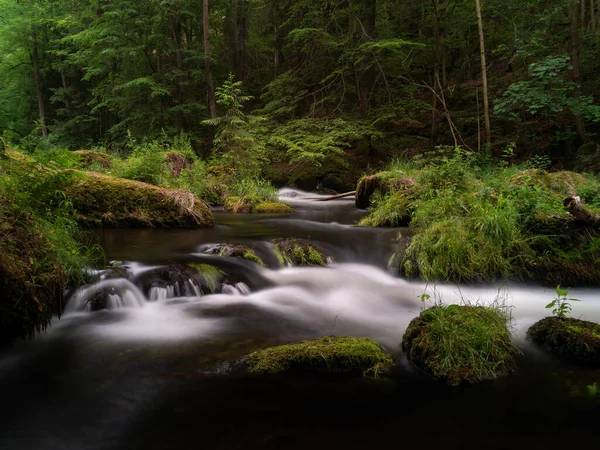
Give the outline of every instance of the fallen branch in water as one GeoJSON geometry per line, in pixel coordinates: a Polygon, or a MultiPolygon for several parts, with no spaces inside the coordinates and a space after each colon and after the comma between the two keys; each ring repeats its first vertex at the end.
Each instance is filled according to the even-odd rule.
{"type": "Polygon", "coordinates": [[[321,201],[321,202],[333,200],[351,196],[356,194],[356,191],[350,191],[352,192],[348,192],[331,196],[324,198],[312,198],[316,201],[321,201]]]}

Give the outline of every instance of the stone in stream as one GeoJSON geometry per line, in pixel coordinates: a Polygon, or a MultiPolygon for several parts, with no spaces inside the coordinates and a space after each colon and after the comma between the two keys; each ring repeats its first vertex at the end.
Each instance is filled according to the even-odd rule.
{"type": "Polygon", "coordinates": [[[512,344],[510,333],[507,327],[508,317],[500,311],[481,306],[439,305],[423,311],[411,321],[403,337],[402,348],[409,361],[435,379],[451,385],[458,385],[465,382],[472,383],[499,378],[513,372],[516,368],[515,356],[519,350],[512,344]]]}
{"type": "Polygon", "coordinates": [[[600,367],[600,324],[573,318],[546,317],[532,325],[527,332],[527,337],[534,342],[560,358],[587,367],[600,367]]]}
{"type": "Polygon", "coordinates": [[[245,359],[246,366],[251,373],[262,374],[272,374],[294,372],[307,373],[336,373],[359,374],[364,376],[377,378],[390,372],[393,366],[393,357],[375,341],[367,338],[326,336],[321,338],[268,348],[254,352],[245,359]]]}
{"type": "Polygon", "coordinates": [[[277,239],[272,241],[275,246],[275,252],[281,266],[326,266],[328,258],[321,249],[313,245],[307,239],[291,238],[277,239]]]}

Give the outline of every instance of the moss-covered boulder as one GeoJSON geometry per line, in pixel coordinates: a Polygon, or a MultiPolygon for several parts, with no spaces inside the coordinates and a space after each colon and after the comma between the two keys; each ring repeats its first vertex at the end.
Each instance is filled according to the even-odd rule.
{"type": "Polygon", "coordinates": [[[235,196],[230,196],[224,200],[224,210],[227,211],[237,213],[289,213],[293,212],[293,208],[283,203],[271,202],[261,202],[257,203],[245,197],[235,196]]]}
{"type": "Polygon", "coordinates": [[[282,267],[283,266],[327,266],[327,258],[322,250],[312,245],[308,240],[296,238],[286,238],[284,239],[277,239],[272,241],[275,246],[275,253],[282,267]]]}
{"type": "Polygon", "coordinates": [[[80,222],[92,226],[117,227],[178,227],[187,228],[212,227],[214,223],[212,214],[208,206],[188,191],[160,188],[146,183],[89,172],[74,177],[64,189],[65,194],[71,201],[77,213],[77,217],[80,222]]]}
{"type": "Polygon", "coordinates": [[[81,161],[81,168],[88,169],[94,166],[97,166],[103,168],[110,168],[113,162],[111,156],[105,153],[89,150],[79,150],[72,153],[78,156],[81,161]]]}
{"type": "Polygon", "coordinates": [[[413,178],[409,177],[401,177],[391,172],[381,172],[373,175],[362,177],[357,184],[355,199],[356,207],[360,209],[367,209],[371,204],[371,197],[378,191],[383,194],[393,191],[408,191],[415,186],[415,182],[413,178]]]}
{"type": "Polygon", "coordinates": [[[206,250],[205,253],[224,257],[241,258],[258,264],[264,266],[265,264],[257,254],[252,246],[240,244],[219,244],[211,247],[206,250]]]}
{"type": "Polygon", "coordinates": [[[600,367],[600,324],[572,318],[547,317],[533,324],[527,332],[527,337],[555,355],[563,359],[589,367],[600,367]]]}
{"type": "Polygon", "coordinates": [[[257,204],[253,211],[255,213],[263,213],[280,214],[291,213],[294,211],[293,208],[288,205],[282,203],[268,202],[264,202],[257,204]]]}
{"type": "Polygon", "coordinates": [[[450,305],[446,306],[436,306],[424,311],[416,318],[411,321],[402,340],[402,347],[408,359],[414,364],[435,379],[451,385],[457,385],[464,382],[471,383],[495,379],[508,374],[516,369],[515,355],[518,351],[511,341],[510,333],[507,327],[507,317],[501,312],[486,307],[450,305]]]}
{"type": "Polygon", "coordinates": [[[271,374],[292,372],[343,373],[360,374],[371,377],[377,377],[388,373],[393,366],[393,358],[377,342],[366,338],[326,336],[322,338],[268,348],[252,353],[246,361],[249,371],[255,373],[271,374]]]}

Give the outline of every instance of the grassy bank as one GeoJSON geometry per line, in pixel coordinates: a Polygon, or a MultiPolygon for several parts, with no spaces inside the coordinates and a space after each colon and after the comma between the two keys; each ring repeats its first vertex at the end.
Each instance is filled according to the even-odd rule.
{"type": "Polygon", "coordinates": [[[569,283],[575,280],[579,284],[597,284],[600,279],[600,269],[595,262],[600,256],[600,236],[598,229],[577,220],[566,211],[562,201],[567,197],[578,195],[591,212],[598,212],[600,205],[600,182],[595,178],[571,172],[547,172],[529,165],[511,166],[506,165],[492,166],[478,155],[456,149],[409,161],[396,161],[386,171],[368,179],[369,184],[377,186],[367,200],[361,199],[362,204],[371,203],[370,213],[360,224],[367,226],[396,226],[409,225],[417,233],[407,246],[392,259],[391,265],[406,277],[459,282],[489,281],[499,279],[533,279],[552,285],[569,283]]]}

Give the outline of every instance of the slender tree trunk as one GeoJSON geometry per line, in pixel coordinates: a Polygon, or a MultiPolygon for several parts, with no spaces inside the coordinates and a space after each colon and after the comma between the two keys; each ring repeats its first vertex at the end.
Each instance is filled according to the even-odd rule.
{"type": "Polygon", "coordinates": [[[481,0],[476,0],[476,9],[478,25],[481,63],[481,70],[483,93],[483,101],[486,143],[491,145],[491,127],[489,113],[488,82],[487,84],[487,68],[485,52],[485,47],[483,25],[481,10],[481,0]]]}
{"type": "Polygon", "coordinates": [[[216,118],[216,112],[215,91],[213,77],[212,63],[210,57],[210,45],[209,22],[209,5],[208,0],[203,0],[203,30],[206,74],[207,78],[208,92],[208,109],[210,118],[216,118]]]}
{"type": "Polygon", "coordinates": [[[237,20],[238,42],[237,71],[237,78],[244,83],[247,81],[248,74],[247,71],[247,50],[246,45],[248,38],[248,16],[249,4],[248,0],[240,0],[237,20]]]}
{"type": "Polygon", "coordinates": [[[592,31],[595,32],[596,26],[596,18],[595,9],[594,0],[590,0],[590,23],[592,31]]]}
{"type": "MultiPolygon", "coordinates": [[[[571,74],[572,81],[578,84],[580,79],[580,54],[579,37],[579,25],[578,21],[579,17],[578,11],[579,5],[579,0],[570,0],[569,9],[570,32],[569,49],[569,53],[572,67],[573,67],[571,74]]],[[[588,139],[583,119],[581,115],[576,115],[575,118],[576,131],[580,140],[585,143],[588,139]]]]}
{"type": "Polygon", "coordinates": [[[32,51],[32,60],[34,72],[34,78],[39,111],[41,134],[43,138],[47,138],[48,135],[47,130],[45,112],[45,108],[44,104],[42,86],[40,69],[39,62],[39,57],[37,37],[35,31],[32,31],[32,42],[33,46],[32,51]]]}

